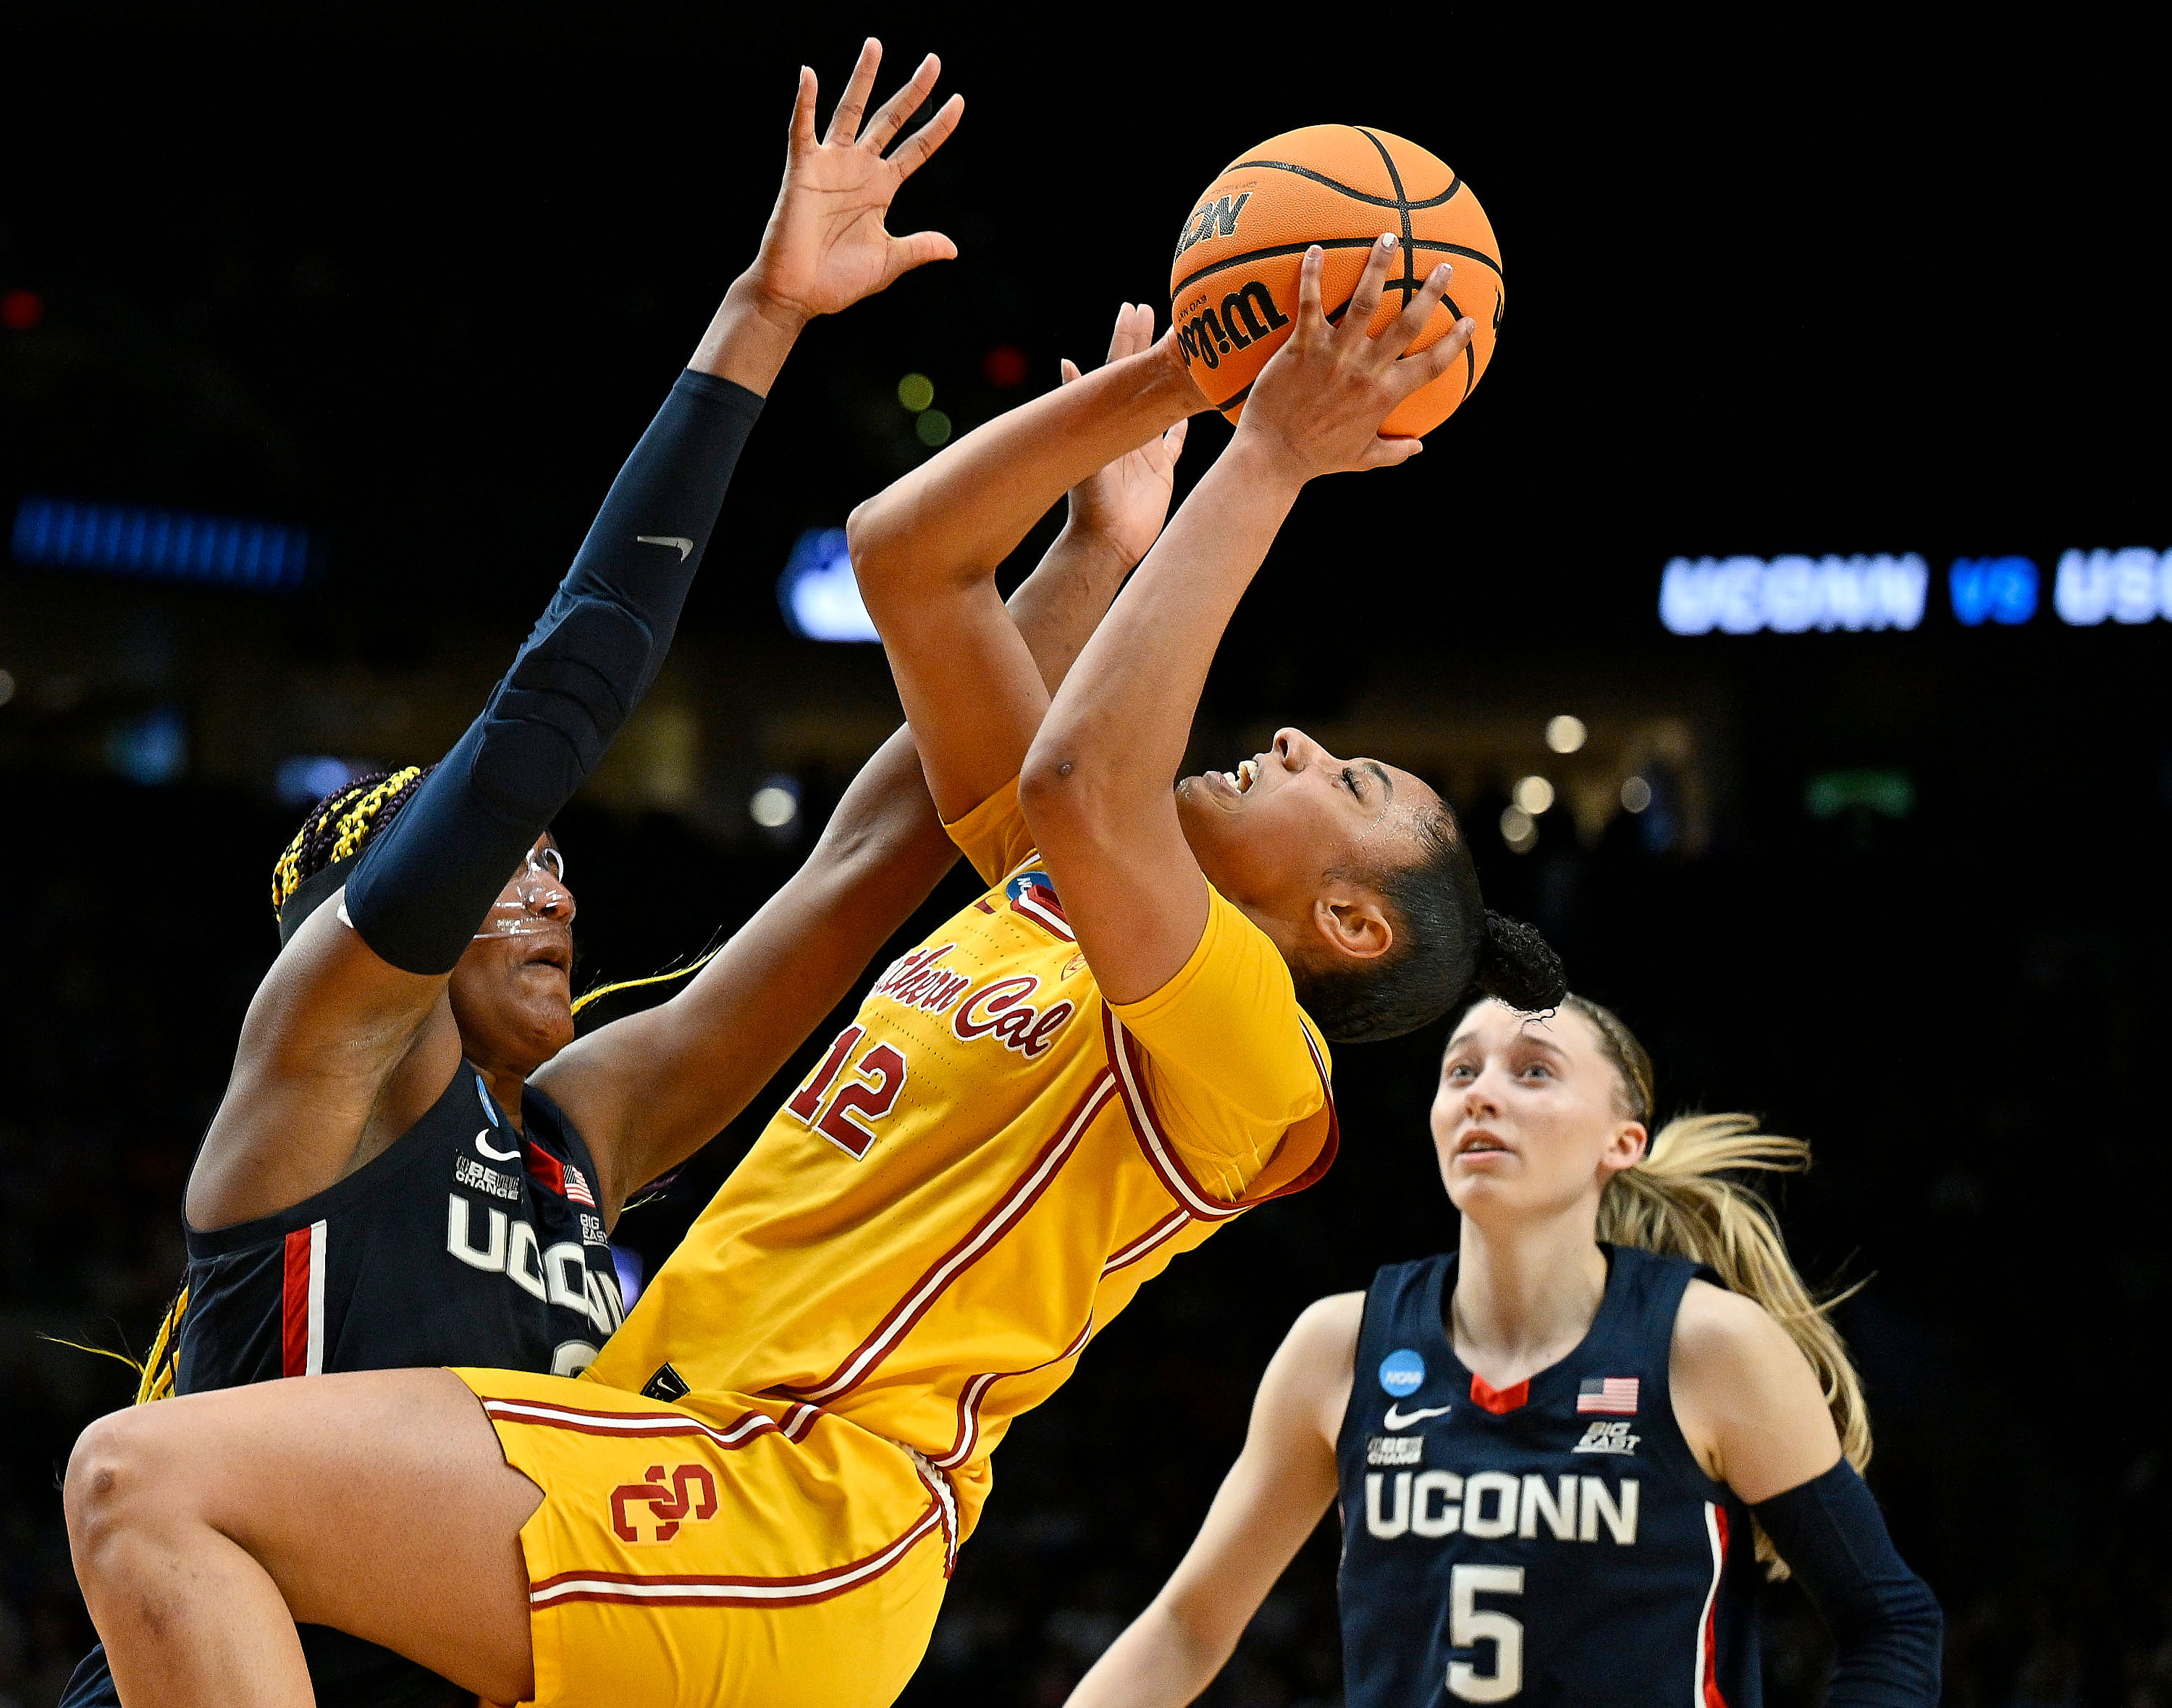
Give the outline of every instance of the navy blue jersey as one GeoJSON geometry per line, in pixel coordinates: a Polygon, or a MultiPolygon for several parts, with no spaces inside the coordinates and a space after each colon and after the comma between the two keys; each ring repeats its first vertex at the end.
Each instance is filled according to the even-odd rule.
{"type": "MultiPolygon", "coordinates": [[[[188,1308],[181,1321],[175,1392],[185,1394],[301,1374],[458,1364],[573,1375],[587,1366],[622,1316],[622,1297],[594,1189],[596,1170],[583,1140],[556,1104],[531,1088],[522,1098],[524,1133],[513,1131],[479,1074],[465,1061],[433,1106],[389,1149],[347,1178],[287,1211],[212,1232],[186,1229],[188,1308]]],[[[327,1627],[299,1627],[320,1708],[433,1708],[474,1698],[401,1656],[327,1627]]],[[[118,1708],[101,1648],[77,1668],[61,1708],[118,1708]]]]}
{"type": "Polygon", "coordinates": [[[1669,1382],[1669,1351],[1678,1309],[1696,1265],[1630,1248],[1610,1246],[1604,1297],[1585,1340],[1562,1361],[1508,1390],[1495,1392],[1458,1361],[1445,1329],[1458,1261],[1453,1254],[1381,1269],[1367,1293],[1352,1394],[1337,1443],[1344,1552],[1339,1582],[1348,1708],[1418,1708],[1463,1702],[1642,1708],[1755,1708],[1761,1700],[1754,1544],[1747,1509],[1700,1467],[1675,1421],[1669,1382]]]}

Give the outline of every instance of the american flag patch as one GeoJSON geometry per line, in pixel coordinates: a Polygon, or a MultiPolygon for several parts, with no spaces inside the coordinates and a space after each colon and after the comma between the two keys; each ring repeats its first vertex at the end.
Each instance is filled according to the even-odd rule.
{"type": "Polygon", "coordinates": [[[1635,1415],[1638,1407],[1639,1378],[1588,1378],[1580,1382],[1576,1408],[1578,1414],[1635,1415]]]}
{"type": "MultiPolygon", "coordinates": [[[[586,1205],[592,1208],[596,1207],[596,1201],[583,1174],[577,1167],[568,1163],[564,1168],[565,1196],[571,1201],[586,1205]]],[[[1629,1410],[1634,1410],[1634,1383],[1631,1382],[1632,1401],[1629,1410]]]]}

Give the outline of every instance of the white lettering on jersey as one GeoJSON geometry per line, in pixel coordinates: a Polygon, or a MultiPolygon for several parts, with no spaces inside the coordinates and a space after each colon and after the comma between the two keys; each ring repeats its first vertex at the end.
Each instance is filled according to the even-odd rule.
{"type": "MultiPolygon", "coordinates": [[[[1610,1487],[1602,1478],[1562,1474],[1552,1483],[1535,1473],[1519,1477],[1500,1471],[1481,1472],[1467,1478],[1438,1469],[1418,1472],[1369,1472],[1365,1478],[1366,1528],[1370,1535],[1384,1540],[1409,1535],[1433,1539],[1461,1531],[1476,1538],[1537,1537],[1540,1523],[1557,1541],[1598,1542],[1601,1523],[1616,1544],[1633,1546],[1637,1539],[1640,1491],[1637,1479],[1625,1479],[1610,1487]]],[[[1381,1437],[1368,1447],[1400,1448],[1420,1438],[1381,1437]]]]}
{"type": "Polygon", "coordinates": [[[1372,1437],[1368,1440],[1366,1462],[1368,1466],[1388,1466],[1414,1465],[1422,1463],[1423,1437],[1372,1437]]]}
{"type": "Polygon", "coordinates": [[[1607,1453],[1632,1455],[1642,1437],[1630,1433],[1632,1425],[1629,1420],[1616,1421],[1594,1421],[1588,1427],[1585,1436],[1571,1451],[1581,1453],[1607,1453]]]}
{"type": "Polygon", "coordinates": [[[1596,1541],[1597,1523],[1603,1517],[1616,1543],[1627,1546],[1635,1544],[1637,1524],[1639,1485],[1636,1479],[1624,1479],[1617,1486],[1619,1505],[1599,1478],[1587,1476],[1581,1478],[1582,1501],[1578,1540],[1596,1541]]]}
{"type": "Polygon", "coordinates": [[[1505,1536],[1516,1528],[1520,1486],[1518,1478],[1503,1471],[1484,1471],[1468,1479],[1463,1525],[1465,1533],[1476,1538],[1492,1539],[1505,1536]],[[1487,1496],[1494,1497],[1494,1508],[1489,1514],[1486,1508],[1487,1496]]]}
{"type": "Polygon", "coordinates": [[[1454,1474],[1437,1469],[1420,1473],[1411,1484],[1410,1533],[1426,1538],[1437,1538],[1454,1532],[1461,1517],[1461,1509],[1452,1503],[1465,1494],[1464,1480],[1454,1474]],[[1437,1493],[1442,1500],[1438,1510],[1433,1509],[1433,1500],[1437,1493]]]}
{"type": "Polygon", "coordinates": [[[476,1206],[457,1192],[449,1197],[447,1251],[457,1260],[485,1273],[500,1273],[535,1299],[585,1313],[603,1336],[608,1337],[623,1319],[623,1304],[616,1289],[588,1265],[583,1244],[565,1240],[544,1249],[532,1225],[524,1220],[513,1220],[496,1206],[476,1206]],[[475,1207],[483,1207],[488,1218],[487,1242],[478,1246],[474,1238],[472,1213],[475,1207]]]}
{"type": "Polygon", "coordinates": [[[519,1200],[522,1195],[519,1177],[501,1173],[463,1155],[455,1158],[454,1177],[457,1183],[508,1200],[519,1200]]]}
{"type": "Polygon", "coordinates": [[[1527,1473],[1523,1479],[1523,1498],[1518,1534],[1524,1539],[1535,1537],[1541,1517],[1556,1539],[1571,1540],[1578,1528],[1578,1479],[1566,1473],[1558,1477],[1558,1496],[1548,1490],[1546,1477],[1527,1473]]]}
{"type": "Polygon", "coordinates": [[[539,1238],[532,1224],[524,1220],[512,1222],[504,1273],[518,1286],[540,1301],[548,1301],[550,1296],[548,1282],[544,1271],[539,1238]]]}
{"type": "Polygon", "coordinates": [[[504,1212],[493,1206],[487,1207],[488,1244],[479,1249],[470,1243],[470,1201],[456,1192],[449,1196],[448,1253],[471,1267],[487,1272],[501,1272],[504,1270],[508,1243],[508,1220],[504,1212]]]}

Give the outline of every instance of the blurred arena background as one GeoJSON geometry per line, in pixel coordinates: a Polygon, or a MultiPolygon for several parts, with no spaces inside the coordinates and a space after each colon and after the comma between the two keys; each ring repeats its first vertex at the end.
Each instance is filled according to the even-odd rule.
{"type": "MultiPolygon", "coordinates": [[[[666,679],[561,830],[581,900],[579,986],[662,967],[738,923],[797,861],[852,770],[898,716],[877,647],[810,637],[852,623],[826,529],[933,445],[1054,382],[1059,356],[1096,360],[1119,299],[1158,300],[1192,191],[1259,136],[1345,117],[1422,141],[1479,188],[1503,244],[1510,303],[1492,377],[1406,474],[1331,481],[1309,492],[1229,636],[1196,739],[1222,764],[1289,721],[1429,775],[1464,814],[1492,899],[1545,925],[1581,989],[1618,1007],[1654,1049],[1666,1107],[1750,1108],[1815,1144],[1820,1166],[1782,1200],[1806,1271],[1863,1287],[1839,1313],[1868,1378],[1879,1445],[1871,1480],[1949,1618],[1949,1700],[1984,1708],[2172,1705],[2171,1472],[2157,1401],[2171,1286],[2161,1205],[2168,830],[2172,830],[2172,520],[2165,483],[2167,151],[2158,52],[2115,19],[1985,8],[1335,15],[1298,40],[1266,8],[1067,18],[890,7],[755,23],[745,7],[24,5],[0,20],[0,1708],[45,1708],[90,1635],[68,1569],[56,1478],[79,1427],[128,1395],[129,1372],[51,1337],[141,1351],[180,1270],[179,1190],[273,939],[266,874],[306,800],[365,764],[433,759],[472,715],[760,227],[798,62],[836,93],[860,35],[943,53],[966,121],[901,203],[963,251],[804,341],[749,451],[666,679]]],[[[911,1701],[1053,1705],[1174,1563],[1238,1443],[1257,1372],[1301,1304],[1454,1238],[1424,1128],[1439,1034],[1341,1052],[1342,1160],[1321,1187],[1243,1218],[1111,1329],[1059,1399],[1015,1429],[911,1701]]],[[[1321,1536],[1259,1619],[1212,1703],[1336,1702],[1332,1538],[1321,1536]]],[[[620,1233],[629,1276],[651,1271],[768,1114],[761,1104],[620,1233]]],[[[1820,1627],[1784,1590],[1770,1600],[1769,1700],[1820,1700],[1820,1627]]],[[[1212,420],[1194,430],[1187,477],[1225,440],[1212,420]]]]}

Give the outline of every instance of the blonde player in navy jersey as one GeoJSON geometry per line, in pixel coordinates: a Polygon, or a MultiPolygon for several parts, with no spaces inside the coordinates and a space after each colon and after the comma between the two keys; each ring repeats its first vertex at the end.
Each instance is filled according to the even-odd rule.
{"type": "Polygon", "coordinates": [[[1841,1342],[1797,1276],[1767,1210],[1722,1171],[1806,1167],[1805,1146],[1760,1134],[1741,1114],[1678,1118],[1649,1139],[1654,1099],[1649,1056],[1611,1012],[1573,995],[1554,1014],[1536,1018],[1485,1001],[1467,1012],[1449,1040],[1430,1124],[1445,1184],[1463,1220],[1456,1251],[1380,1270],[1368,1292],[1323,1298],[1299,1317],[1261,1381],[1245,1446],[1176,1574],[1081,1682],[1069,1708],[1175,1708],[1204,1689],[1330,1502],[1340,1500],[1345,1700],[1351,1708],[1417,1708],[1460,1702],[1666,1708],[1752,1708],[1760,1700],[1755,1565],[1791,1571],[1831,1627],[1837,1653],[1828,1708],[1927,1708],[1938,1699],[1940,1614],[1929,1590],[1899,1560],[1860,1474],[1871,1445],[1860,1387],[1841,1342]]]}

